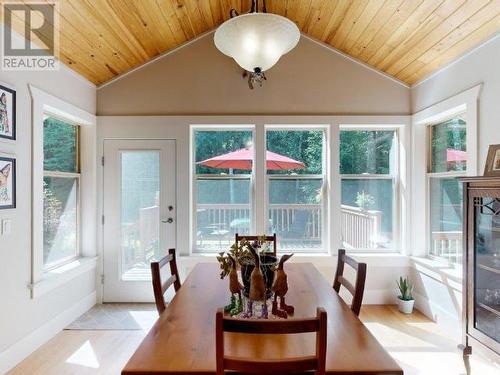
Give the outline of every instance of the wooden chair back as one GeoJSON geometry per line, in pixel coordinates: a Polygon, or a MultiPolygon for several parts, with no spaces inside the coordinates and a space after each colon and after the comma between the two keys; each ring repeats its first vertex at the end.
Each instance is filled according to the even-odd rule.
{"type": "MultiPolygon", "coordinates": [[[[235,240],[236,244],[237,244],[244,239],[250,242],[255,241],[262,239],[262,236],[250,235],[239,235],[237,232],[235,235],[235,240]]],[[[273,244],[273,255],[276,256],[277,250],[277,237],[275,232],[272,236],[268,236],[266,235],[264,240],[273,244]]]]}
{"type": "Polygon", "coordinates": [[[225,370],[234,371],[244,374],[294,374],[314,371],[318,375],[325,375],[327,340],[327,312],[322,308],[317,308],[317,314],[315,318],[305,319],[275,320],[249,320],[225,317],[222,308],[216,312],[216,375],[223,375],[225,370]],[[237,357],[226,356],[224,352],[224,332],[248,334],[294,334],[316,332],[316,355],[286,359],[273,359],[261,361],[237,357]]]}
{"type": "Polygon", "coordinates": [[[359,316],[362,303],[365,285],[367,267],[366,263],[362,263],[358,262],[351,257],[346,255],[345,249],[339,249],[338,254],[338,261],[337,268],[333,285],[334,290],[339,293],[341,285],[347,289],[353,297],[351,305],[351,309],[355,314],[359,316]],[[356,276],[355,287],[343,276],[345,263],[347,264],[356,271],[356,276]]]}
{"type": "Polygon", "coordinates": [[[165,310],[166,306],[164,295],[168,288],[173,285],[176,293],[180,289],[181,285],[176,262],[176,253],[175,249],[169,249],[167,255],[158,261],[152,262],[151,261],[152,282],[156,306],[159,314],[160,314],[165,310]],[[170,276],[165,280],[162,279],[162,270],[168,263],[170,267],[170,276]]]}

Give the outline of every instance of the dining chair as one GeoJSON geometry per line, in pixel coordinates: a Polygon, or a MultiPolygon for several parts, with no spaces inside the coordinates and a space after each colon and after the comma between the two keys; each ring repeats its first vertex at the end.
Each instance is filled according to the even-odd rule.
{"type": "Polygon", "coordinates": [[[296,374],[313,371],[318,375],[325,375],[327,340],[327,312],[322,308],[318,306],[316,317],[307,319],[273,320],[256,320],[231,318],[224,315],[223,309],[219,309],[216,314],[216,375],[225,375],[225,370],[234,371],[244,374],[296,374]],[[226,356],[224,352],[224,332],[246,334],[296,334],[316,332],[316,348],[315,355],[285,359],[279,359],[259,360],[241,357],[226,356]]]}
{"type": "MultiPolygon", "coordinates": [[[[236,244],[237,244],[244,239],[248,241],[256,241],[262,239],[262,236],[252,235],[239,235],[237,232],[235,235],[235,240],[236,244]]],[[[264,239],[265,242],[269,242],[273,244],[273,255],[276,256],[277,248],[277,237],[275,232],[272,236],[268,236],[266,235],[264,239]]]]}
{"type": "Polygon", "coordinates": [[[355,314],[359,316],[362,303],[365,285],[367,267],[366,263],[362,263],[358,262],[351,257],[346,255],[345,249],[339,249],[338,254],[338,259],[337,268],[334,280],[333,287],[338,294],[341,286],[342,285],[347,289],[353,297],[351,305],[351,309],[355,314]],[[356,271],[356,279],[354,287],[343,275],[344,273],[344,266],[346,263],[356,271]]]}
{"type": "Polygon", "coordinates": [[[173,285],[176,293],[180,289],[181,285],[176,262],[176,253],[175,249],[169,249],[167,255],[158,261],[152,262],[151,261],[152,282],[156,306],[159,314],[160,314],[165,310],[166,306],[164,295],[168,288],[173,285]],[[170,276],[164,281],[161,273],[165,274],[164,269],[168,263],[170,267],[170,276]]]}

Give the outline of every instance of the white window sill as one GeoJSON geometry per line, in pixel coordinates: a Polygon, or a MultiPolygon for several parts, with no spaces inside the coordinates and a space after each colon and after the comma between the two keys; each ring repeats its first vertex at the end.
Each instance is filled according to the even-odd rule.
{"type": "Polygon", "coordinates": [[[463,275],[463,271],[462,266],[458,265],[452,265],[442,260],[425,257],[416,257],[411,257],[412,265],[418,272],[422,272],[435,279],[440,281],[445,282],[445,280],[453,280],[456,282],[461,282],[463,275]]]}
{"type": "Polygon", "coordinates": [[[31,299],[37,298],[66,283],[82,274],[95,269],[97,265],[97,261],[98,257],[82,257],[74,261],[44,273],[43,277],[36,282],[28,286],[31,292],[31,299]]]}

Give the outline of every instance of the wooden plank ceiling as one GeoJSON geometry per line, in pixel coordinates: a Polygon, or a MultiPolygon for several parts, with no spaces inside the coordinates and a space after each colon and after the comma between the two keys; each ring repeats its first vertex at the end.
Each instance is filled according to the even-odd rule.
{"type": "MultiPolygon", "coordinates": [[[[408,84],[413,84],[498,32],[500,28],[500,0],[267,0],[267,11],[285,16],[297,23],[303,32],[340,50],[408,84]]],[[[216,27],[229,17],[230,8],[234,8],[239,12],[245,12],[249,8],[250,0],[59,0],[61,60],[73,69],[96,84],[101,84],[123,73],[216,27]]]]}

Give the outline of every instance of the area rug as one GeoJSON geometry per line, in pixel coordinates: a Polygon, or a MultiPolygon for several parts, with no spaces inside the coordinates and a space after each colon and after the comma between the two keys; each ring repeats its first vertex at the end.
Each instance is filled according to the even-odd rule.
{"type": "Polygon", "coordinates": [[[149,330],[158,318],[158,313],[154,304],[132,304],[111,303],[99,304],[95,306],[64,329],[71,330],[149,330]]]}

